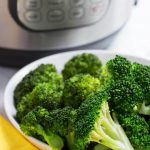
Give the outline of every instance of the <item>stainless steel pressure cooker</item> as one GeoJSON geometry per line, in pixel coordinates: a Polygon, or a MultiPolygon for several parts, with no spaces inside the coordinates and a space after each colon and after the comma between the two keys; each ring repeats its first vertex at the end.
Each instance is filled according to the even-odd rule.
{"type": "Polygon", "coordinates": [[[71,50],[84,48],[85,45],[93,45],[92,43],[98,42],[103,44],[115,33],[125,24],[129,17],[135,0],[0,0],[0,64],[22,65],[30,61],[42,56],[59,52],[71,50]]]}

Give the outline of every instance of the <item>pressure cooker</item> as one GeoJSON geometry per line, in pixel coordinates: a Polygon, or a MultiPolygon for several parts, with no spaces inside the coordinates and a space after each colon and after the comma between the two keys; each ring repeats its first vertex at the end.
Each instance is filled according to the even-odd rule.
{"type": "Polygon", "coordinates": [[[65,51],[81,49],[97,43],[101,43],[99,48],[105,47],[109,40],[117,31],[121,29],[130,17],[133,6],[136,2],[135,0],[1,0],[0,7],[0,64],[11,65],[15,65],[19,66],[27,63],[30,61],[46,55],[65,51]]]}

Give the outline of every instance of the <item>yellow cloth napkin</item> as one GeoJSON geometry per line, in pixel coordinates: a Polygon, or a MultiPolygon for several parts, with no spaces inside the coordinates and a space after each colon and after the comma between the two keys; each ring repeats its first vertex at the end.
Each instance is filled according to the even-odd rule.
{"type": "Polygon", "coordinates": [[[0,150],[37,150],[39,149],[34,146],[21,135],[13,126],[0,115],[0,150]]]}

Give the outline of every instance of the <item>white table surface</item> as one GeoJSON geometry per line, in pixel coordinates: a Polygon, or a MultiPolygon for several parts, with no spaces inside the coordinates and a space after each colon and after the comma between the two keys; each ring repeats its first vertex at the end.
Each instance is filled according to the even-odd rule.
{"type": "MultiPolygon", "coordinates": [[[[119,33],[117,37],[114,41],[109,48],[111,50],[109,51],[118,52],[129,54],[131,54],[137,56],[139,56],[150,59],[150,6],[150,0],[139,0],[139,2],[138,6],[133,9],[133,12],[131,17],[126,25],[119,33]]],[[[5,115],[3,107],[3,100],[4,92],[6,85],[9,80],[17,70],[17,69],[6,67],[4,67],[0,66],[0,114],[5,115]]]]}

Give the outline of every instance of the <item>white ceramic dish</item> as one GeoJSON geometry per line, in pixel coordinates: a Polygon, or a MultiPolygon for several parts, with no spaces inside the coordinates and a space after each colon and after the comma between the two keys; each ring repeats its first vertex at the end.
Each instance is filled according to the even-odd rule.
{"type": "MultiPolygon", "coordinates": [[[[21,81],[24,76],[32,70],[34,70],[38,65],[42,64],[46,64],[50,63],[54,64],[60,73],[63,68],[65,63],[74,56],[78,54],[85,53],[92,53],[96,55],[102,60],[103,64],[104,64],[109,60],[115,57],[116,55],[115,53],[105,52],[107,51],[95,50],[80,50],[82,51],[68,52],[67,52],[50,56],[40,59],[26,66],[16,73],[11,79],[7,85],[5,90],[4,99],[4,106],[6,114],[9,120],[16,129],[28,139],[32,143],[42,150],[51,150],[51,149],[48,145],[41,142],[31,137],[25,136],[21,131],[19,125],[14,118],[14,117],[16,113],[16,109],[15,109],[13,96],[14,90],[17,84],[21,81]]],[[[142,58],[139,58],[132,56],[120,54],[117,55],[121,55],[132,61],[135,61],[146,65],[150,65],[150,60],[146,60],[142,58]]]]}

